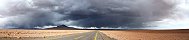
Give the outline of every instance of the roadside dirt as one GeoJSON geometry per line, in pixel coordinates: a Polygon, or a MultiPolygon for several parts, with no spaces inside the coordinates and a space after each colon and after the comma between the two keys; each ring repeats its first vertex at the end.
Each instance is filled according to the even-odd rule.
{"type": "Polygon", "coordinates": [[[19,37],[17,38],[22,37],[40,37],[53,36],[65,35],[77,33],[90,32],[90,30],[0,30],[0,37],[19,37]]]}
{"type": "Polygon", "coordinates": [[[118,40],[189,40],[189,30],[111,30],[113,31],[109,30],[104,30],[106,31],[99,31],[101,32],[112,38],[114,38],[118,40]]]}

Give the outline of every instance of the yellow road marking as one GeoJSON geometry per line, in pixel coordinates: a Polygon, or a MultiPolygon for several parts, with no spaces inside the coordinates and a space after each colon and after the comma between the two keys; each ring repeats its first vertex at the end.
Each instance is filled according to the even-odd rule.
{"type": "Polygon", "coordinates": [[[95,35],[94,40],[97,40],[98,32],[98,30],[95,35]]]}

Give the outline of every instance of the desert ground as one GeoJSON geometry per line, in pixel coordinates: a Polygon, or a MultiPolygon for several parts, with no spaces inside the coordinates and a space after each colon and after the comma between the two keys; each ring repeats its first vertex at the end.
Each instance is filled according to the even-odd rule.
{"type": "Polygon", "coordinates": [[[0,40],[189,40],[189,30],[22,30],[13,29],[9,30],[0,30],[0,40]]]}
{"type": "Polygon", "coordinates": [[[30,40],[49,40],[58,38],[60,36],[66,35],[80,33],[89,32],[92,30],[22,30],[12,29],[14,30],[10,29],[12,30],[0,30],[0,40],[27,40],[25,39],[30,40]]]}
{"type": "Polygon", "coordinates": [[[99,31],[101,32],[112,38],[114,38],[118,40],[189,40],[189,30],[121,30],[117,31],[115,30],[109,31],[111,30],[107,30],[105,31],[99,31]]]}

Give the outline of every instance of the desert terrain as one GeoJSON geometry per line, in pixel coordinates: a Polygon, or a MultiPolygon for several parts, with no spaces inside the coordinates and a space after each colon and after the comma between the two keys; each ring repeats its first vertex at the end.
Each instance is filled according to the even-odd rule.
{"type": "Polygon", "coordinates": [[[189,31],[187,30],[22,30],[12,29],[10,30],[0,30],[0,40],[189,40],[189,31]]]}
{"type": "Polygon", "coordinates": [[[112,38],[114,38],[118,40],[189,40],[189,30],[118,30],[120,31],[115,30],[109,31],[111,30],[106,30],[104,31],[99,31],[101,32],[112,38]]]}
{"type": "Polygon", "coordinates": [[[0,30],[0,40],[27,40],[25,39],[30,40],[28,39],[35,40],[49,40],[59,38],[57,37],[66,35],[80,33],[89,32],[92,30],[22,30],[12,29],[10,30],[0,30]]]}

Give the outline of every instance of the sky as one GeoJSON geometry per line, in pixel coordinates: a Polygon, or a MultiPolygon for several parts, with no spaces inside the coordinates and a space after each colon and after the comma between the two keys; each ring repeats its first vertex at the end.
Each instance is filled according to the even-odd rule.
{"type": "Polygon", "coordinates": [[[20,28],[39,28],[56,26],[61,25],[73,26],[77,28],[106,28],[117,29],[119,28],[124,29],[188,29],[189,27],[189,17],[189,13],[188,15],[189,9],[189,1],[187,0],[0,0],[0,27],[1,29],[20,28]]]}

